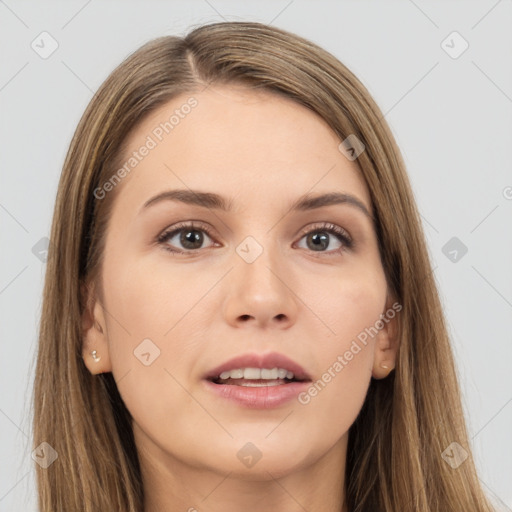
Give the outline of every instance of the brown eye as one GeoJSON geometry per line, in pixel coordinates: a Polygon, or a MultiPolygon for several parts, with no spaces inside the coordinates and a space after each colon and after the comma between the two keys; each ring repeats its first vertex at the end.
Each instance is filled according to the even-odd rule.
{"type": "MultiPolygon", "coordinates": [[[[169,252],[179,254],[193,253],[204,248],[205,237],[213,241],[208,228],[204,225],[198,225],[191,222],[187,223],[181,223],[163,232],[158,238],[158,242],[169,252]]],[[[325,253],[329,255],[338,254],[353,247],[353,242],[350,236],[344,229],[329,223],[326,223],[315,226],[302,234],[301,239],[306,239],[306,247],[300,247],[314,252],[321,253],[325,253]],[[332,244],[337,242],[337,247],[329,249],[332,244]]]]}
{"type": "Polygon", "coordinates": [[[205,240],[205,236],[211,239],[208,230],[204,227],[199,227],[191,223],[185,224],[187,223],[172,227],[173,228],[162,233],[158,238],[158,242],[171,252],[180,253],[188,252],[198,250],[203,248],[203,244],[205,240]]]}

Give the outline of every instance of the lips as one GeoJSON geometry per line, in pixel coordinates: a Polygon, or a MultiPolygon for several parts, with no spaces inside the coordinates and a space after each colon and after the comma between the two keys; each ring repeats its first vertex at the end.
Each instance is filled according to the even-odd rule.
{"type": "Polygon", "coordinates": [[[210,381],[216,381],[222,373],[233,370],[247,368],[271,369],[276,368],[280,368],[292,372],[296,381],[310,381],[311,377],[302,366],[283,354],[272,352],[273,353],[261,354],[253,353],[245,354],[235,357],[214,368],[207,373],[204,378],[210,381]]]}

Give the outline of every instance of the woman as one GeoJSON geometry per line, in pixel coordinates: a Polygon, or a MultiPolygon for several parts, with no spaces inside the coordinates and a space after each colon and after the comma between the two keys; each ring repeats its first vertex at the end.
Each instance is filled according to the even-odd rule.
{"type": "Polygon", "coordinates": [[[448,335],[415,202],[400,153],[380,110],[357,78],[334,57],[311,42],[279,29],[252,22],[225,22],[198,27],[183,38],[163,37],[144,45],[114,70],[93,98],[77,128],[64,165],[56,202],[45,286],[35,387],[34,447],[55,451],[52,464],[37,468],[40,510],[149,512],[169,510],[340,510],[344,512],[492,510],[479,484],[471,454],[448,335]]]}

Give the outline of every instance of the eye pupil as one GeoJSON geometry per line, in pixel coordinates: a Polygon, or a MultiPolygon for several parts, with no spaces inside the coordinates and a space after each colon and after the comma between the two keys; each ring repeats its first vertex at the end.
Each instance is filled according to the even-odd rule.
{"type": "Polygon", "coordinates": [[[313,243],[314,250],[315,250],[319,247],[323,249],[327,248],[329,244],[328,235],[324,233],[319,233],[318,232],[308,235],[308,242],[310,239],[313,243]]]}
{"type": "Polygon", "coordinates": [[[182,234],[180,238],[180,242],[184,245],[183,246],[189,249],[196,249],[201,247],[203,240],[203,235],[201,231],[196,230],[192,230],[188,230],[182,231],[182,234]],[[193,244],[196,243],[199,242],[198,247],[193,244]]]}

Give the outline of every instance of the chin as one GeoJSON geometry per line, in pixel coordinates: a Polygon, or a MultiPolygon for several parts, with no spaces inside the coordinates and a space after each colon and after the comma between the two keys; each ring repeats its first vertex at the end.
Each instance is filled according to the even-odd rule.
{"type": "Polygon", "coordinates": [[[208,455],[208,465],[210,469],[224,475],[231,473],[231,477],[254,481],[268,481],[276,478],[280,478],[302,469],[314,461],[311,450],[304,452],[299,448],[305,446],[295,438],[293,444],[284,445],[277,435],[273,443],[266,439],[256,440],[252,442],[245,436],[244,441],[230,440],[229,445],[220,447],[216,443],[216,449],[208,455]]]}

